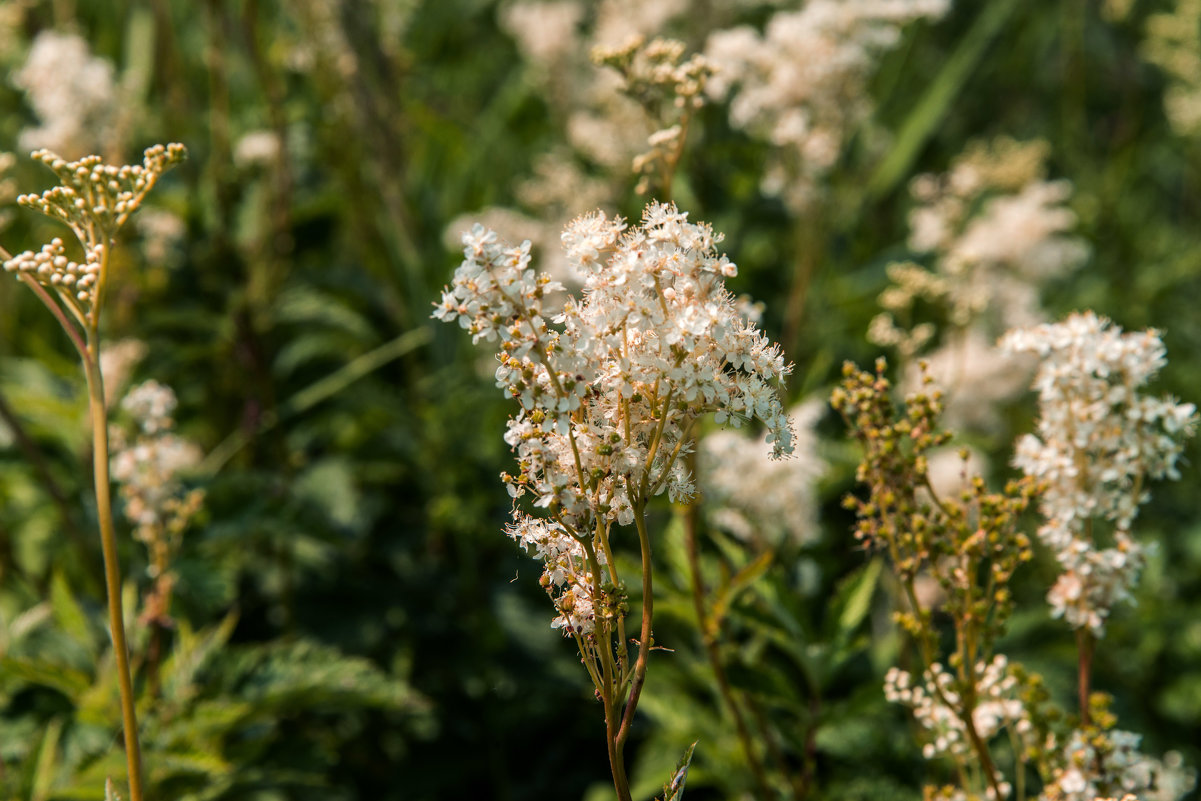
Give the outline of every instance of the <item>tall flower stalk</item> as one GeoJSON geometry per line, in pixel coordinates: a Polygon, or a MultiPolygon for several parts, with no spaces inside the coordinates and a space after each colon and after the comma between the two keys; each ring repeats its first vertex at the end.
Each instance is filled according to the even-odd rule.
{"type": "Polygon", "coordinates": [[[108,416],[100,358],[101,340],[101,313],[117,232],[142,202],[162,174],[186,157],[182,144],[147,148],[141,165],[118,167],[104,164],[98,155],[70,162],[42,149],[32,156],[57,174],[62,184],[39,195],[21,195],[17,202],[67,224],[83,249],[83,263],[72,261],[62,240],[55,237],[37,252],[29,251],[13,256],[0,247],[5,269],[30,288],[62,326],[80,356],[86,378],[93,443],[93,475],[104,564],[109,621],[117,667],[130,797],[131,801],[143,801],[142,772],[135,703],[124,625],[121,591],[121,577],[112,512],[109,467],[108,416]]]}
{"type": "Polygon", "coordinates": [[[737,268],[715,249],[721,237],[705,224],[692,224],[673,204],[651,203],[637,228],[599,212],[579,218],[566,228],[562,238],[567,257],[585,285],[581,298],[567,297],[551,326],[543,312],[543,298],[562,287],[532,269],[528,242],[513,248],[479,225],[464,237],[464,259],[433,316],[458,323],[479,340],[500,341],[496,384],[520,406],[504,437],[518,459],[518,471],[502,477],[514,499],[530,497],[535,515],[516,509],[508,533],[545,562],[542,583],[558,613],[552,625],[575,641],[604,710],[609,761],[618,799],[631,799],[623,752],[644,684],[653,638],[652,536],[646,510],[652,498],[666,492],[674,502],[692,497],[695,488],[686,461],[696,423],[706,413],[735,426],[752,417],[762,420],[777,458],[792,451],[792,432],[774,386],[789,372],[778,349],[740,315],[724,282],[737,268]],[[633,526],[641,564],[641,620],[637,639],[627,633],[628,593],[614,560],[618,532],[633,526]]]}

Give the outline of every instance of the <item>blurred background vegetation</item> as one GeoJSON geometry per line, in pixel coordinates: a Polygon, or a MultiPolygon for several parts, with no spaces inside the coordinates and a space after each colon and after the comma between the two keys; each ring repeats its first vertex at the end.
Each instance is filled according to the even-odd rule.
{"type": "MultiPolygon", "coordinates": [[[[56,235],[53,224],[15,206],[11,190],[41,191],[52,177],[26,157],[45,116],[35,103],[36,81],[68,81],[67,65],[38,77],[26,69],[39,36],[75,35],[112,68],[109,92],[77,84],[80,148],[123,164],[154,142],[184,142],[190,159],[162,182],[120,252],[105,337],[146,344],[130,381],[156,378],[178,394],[177,429],[208,455],[188,482],[207,491],[204,510],[182,537],[165,652],[152,657],[147,627],[133,624],[150,795],[160,799],[518,799],[609,797],[601,718],[571,644],[554,631],[535,565],[501,533],[511,504],[497,477],[511,459],[501,437],[508,406],[492,384],[490,363],[460,331],[430,322],[431,303],[458,261],[448,229],[484,207],[531,208],[523,187],[546,154],[564,149],[570,93],[519,47],[508,3],[491,0],[110,0],[1,0],[0,150],[16,154],[0,176],[0,242],[16,253],[56,235]]],[[[1159,390],[1201,401],[1201,138],[1169,123],[1164,100],[1174,77],[1149,55],[1149,33],[1172,0],[957,0],[943,17],[912,24],[870,70],[866,91],[875,106],[871,133],[853,132],[803,212],[760,186],[773,146],[731,126],[723,102],[707,105],[690,131],[675,200],[728,236],[723,247],[741,270],[731,289],[766,302],[764,326],[796,364],[789,400],[827,395],[845,358],[868,364],[881,350],[865,338],[890,262],[908,257],[909,180],[921,172],[943,173],[970,142],[1003,135],[1047,142],[1047,175],[1071,181],[1075,231],[1092,253],[1084,267],[1042,289],[1049,317],[1089,307],[1128,328],[1162,328],[1170,357],[1159,390]]],[[[10,281],[0,294],[0,792],[19,799],[102,798],[105,775],[121,776],[115,683],[105,628],[83,386],[69,343],[29,293],[10,281]]],[[[923,763],[906,710],[884,703],[881,678],[904,647],[888,622],[889,582],[852,541],[840,497],[852,489],[855,457],[832,414],[816,422],[825,474],[818,485],[818,531],[759,552],[713,529],[701,552],[706,575],[731,577],[725,645],[731,683],[751,701],[808,798],[915,798],[937,769],[923,763]]],[[[1137,529],[1158,544],[1133,606],[1117,612],[1098,656],[1096,687],[1114,693],[1122,727],[1145,734],[1144,752],[1180,751],[1186,765],[1201,766],[1201,512],[1194,441],[1180,482],[1156,487],[1137,529]]],[[[649,798],[687,744],[699,738],[689,798],[745,798],[753,786],[697,636],[681,533],[665,505],[659,520],[659,643],[632,748],[635,781],[649,798]]],[[[1041,602],[1055,567],[1049,558],[1029,570],[1023,609],[1001,649],[1045,674],[1053,691],[1072,698],[1072,639],[1041,602]]],[[[700,51],[711,32],[803,4],[708,1],[665,15],[654,30],[700,51]]],[[[570,163],[605,184],[610,211],[639,215],[635,175],[576,152],[570,163]]],[[[1034,414],[1028,399],[1007,408],[1000,428],[975,440],[1003,478],[1011,439],[1034,414]]],[[[145,548],[127,536],[121,553],[133,618],[150,583],[145,548]]],[[[588,4],[577,26],[585,33],[631,3],[588,4]]],[[[1173,30],[1195,58],[1199,19],[1173,30]]],[[[600,71],[575,51],[571,69],[600,71]]]]}

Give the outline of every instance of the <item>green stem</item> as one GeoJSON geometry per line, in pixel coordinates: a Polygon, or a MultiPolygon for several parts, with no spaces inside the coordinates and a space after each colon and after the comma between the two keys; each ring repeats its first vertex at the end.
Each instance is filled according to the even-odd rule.
{"type": "Polygon", "coordinates": [[[635,520],[639,537],[641,552],[643,601],[642,608],[641,638],[639,644],[639,651],[629,695],[619,729],[616,736],[616,745],[619,753],[629,735],[632,722],[645,679],[649,652],[653,644],[652,629],[653,598],[652,585],[652,569],[650,545],[645,519],[646,498],[642,497],[635,501],[635,520]]]}
{"type": "Polygon", "coordinates": [[[125,635],[121,590],[121,580],[111,505],[107,416],[102,377],[98,359],[98,339],[91,331],[84,366],[88,388],[93,437],[94,481],[104,564],[110,627],[117,666],[129,785],[130,801],[142,801],[141,760],[134,696],[125,635]]]}
{"type": "MultiPolygon", "coordinates": [[[[768,801],[774,797],[766,778],[762,764],[756,751],[742,711],[738,705],[727,677],[721,657],[716,625],[711,626],[705,611],[705,589],[700,568],[697,535],[699,524],[698,506],[693,501],[682,510],[693,603],[701,636],[720,695],[734,720],[737,734],[760,794],[764,801],[768,801]]],[[[695,470],[695,458],[691,461],[695,470]]],[[[696,457],[694,450],[689,456],[696,457]]]]}

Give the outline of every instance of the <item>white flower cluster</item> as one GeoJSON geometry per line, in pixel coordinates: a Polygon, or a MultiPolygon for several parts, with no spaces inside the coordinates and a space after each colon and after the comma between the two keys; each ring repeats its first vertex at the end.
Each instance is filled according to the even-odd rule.
{"type": "MultiPolygon", "coordinates": [[[[557,523],[515,513],[513,523],[505,529],[513,538],[544,563],[543,583],[560,613],[552,622],[552,628],[563,628],[565,634],[591,634],[595,627],[595,610],[602,600],[594,596],[600,577],[595,575],[582,544],[557,523]]],[[[607,564],[603,550],[596,553],[597,569],[607,564]]]]}
{"type": "Polygon", "coordinates": [[[37,35],[23,67],[12,76],[13,85],[27,93],[31,106],[42,123],[41,127],[27,129],[20,134],[19,143],[24,150],[47,148],[74,158],[104,150],[110,145],[115,125],[115,111],[118,107],[113,65],[108,60],[92,56],[86,41],[78,35],[45,30],[37,35]]]}
{"type": "Polygon", "coordinates": [[[704,509],[715,525],[744,541],[754,541],[775,548],[785,543],[799,544],[815,540],[819,536],[817,483],[828,466],[817,455],[817,438],[813,428],[825,410],[825,403],[807,402],[790,410],[789,415],[796,427],[795,459],[771,460],[763,438],[753,438],[732,430],[723,430],[707,434],[700,442],[700,485],[705,498],[704,509]]]}
{"type": "Polygon", "coordinates": [[[575,51],[578,28],[585,13],[582,4],[573,0],[551,0],[547,2],[518,2],[505,8],[499,18],[503,27],[513,37],[521,51],[530,62],[543,69],[550,70],[563,66],[575,51]]]}
{"type": "MultiPolygon", "coordinates": [[[[557,285],[530,267],[529,244],[510,247],[480,225],[464,237],[464,260],[433,316],[458,323],[478,340],[501,341],[496,383],[522,406],[509,423],[505,439],[516,452],[520,473],[504,477],[514,498],[529,493],[558,527],[553,531],[584,541],[616,524],[629,526],[648,499],[665,491],[674,499],[688,498],[694,489],[681,459],[696,419],[707,412],[736,426],[753,416],[765,424],[773,453],[779,457],[792,451],[792,433],[773,384],[790,372],[778,348],[741,315],[723,283],[737,268],[715,250],[720,238],[705,224],[692,224],[672,205],[653,203],[645,209],[642,225],[628,230],[624,221],[599,212],[576,219],[562,234],[563,247],[585,286],[581,299],[569,298],[551,326],[543,315],[542,297],[557,285]]],[[[529,518],[518,516],[512,535],[524,541],[529,518]]]]}
{"type": "Polygon", "coordinates": [[[897,44],[902,26],[922,17],[941,17],[949,7],[949,0],[810,0],[798,11],[780,11],[771,18],[762,34],[748,25],[712,33],[704,51],[717,70],[708,90],[717,100],[730,95],[730,124],[764,138],[788,151],[768,167],[763,188],[802,209],[817,199],[816,185],[840,157],[845,143],[874,111],[866,86],[881,53],[897,44]]]}
{"type": "Polygon", "coordinates": [[[1089,801],[1118,793],[1129,794],[1138,798],[1160,801],[1175,801],[1192,788],[1191,776],[1177,765],[1174,769],[1138,751],[1141,735],[1119,729],[1090,734],[1074,730],[1062,754],[1063,765],[1055,769],[1054,775],[1039,796],[1040,801],[1089,801]]]}
{"type": "Polygon", "coordinates": [[[1150,498],[1143,484],[1147,479],[1178,478],[1177,462],[1184,438],[1192,434],[1196,422],[1195,405],[1143,395],[1140,390],[1166,362],[1164,345],[1154,330],[1128,334],[1092,312],[1071,315],[1065,322],[1009,332],[1000,343],[1009,353],[1035,353],[1042,359],[1034,384],[1039,394],[1037,433],[1023,436],[1016,445],[1015,466],[1047,484],[1039,503],[1045,521],[1039,529],[1040,539],[1056,553],[1063,572],[1048,598],[1055,612],[1077,628],[1087,626],[1097,636],[1103,635],[1105,618],[1116,603],[1128,598],[1142,563],[1142,548],[1129,533],[1139,506],[1150,498]],[[1100,548],[1093,535],[1093,521],[1106,521],[1113,529],[1113,546],[1100,548]]]}
{"type": "MultiPolygon", "coordinates": [[[[868,337],[874,343],[897,348],[904,357],[911,359],[933,342],[939,329],[931,322],[917,323],[911,319],[919,300],[942,310],[949,326],[937,348],[927,355],[929,373],[946,392],[946,425],[958,428],[990,429],[996,426],[996,406],[1023,390],[1033,365],[1029,358],[1004,354],[992,344],[1003,331],[1045,321],[1039,298],[1040,288],[1048,280],[1077,268],[1089,253],[1083,241],[1072,234],[1077,218],[1066,205],[1071,191],[1070,183],[1044,180],[1047,144],[1000,139],[972,145],[943,175],[924,174],[912,181],[911,192],[917,204],[910,216],[910,249],[932,257],[930,269],[914,263],[896,263],[887,268],[892,283],[879,297],[884,311],[872,321],[868,337]]],[[[906,378],[910,391],[921,385],[917,369],[911,368],[906,378]]]]}
{"type": "MultiPolygon", "coordinates": [[[[930,733],[930,739],[923,747],[923,756],[929,760],[941,755],[966,757],[971,748],[960,706],[962,702],[960,693],[956,691],[957,679],[936,661],[924,672],[922,684],[916,684],[909,672],[893,667],[885,676],[885,697],[891,702],[904,704],[912,708],[915,718],[930,733]]],[[[1006,726],[1012,725],[1019,736],[1027,734],[1031,729],[1029,717],[1018,695],[1019,686],[1016,678],[1011,674],[1006,657],[998,653],[989,663],[976,663],[973,678],[976,689],[976,704],[970,711],[973,728],[985,743],[1006,726]]],[[[1003,791],[1008,785],[1001,781],[1003,791]]]]}
{"type": "Polygon", "coordinates": [[[121,428],[113,427],[110,432],[113,448],[111,467],[113,479],[120,483],[125,515],[135,527],[135,535],[149,545],[161,539],[165,530],[180,523],[177,518],[192,502],[180,504],[184,494],[179,475],[198,464],[202,455],[196,445],[172,433],[174,422],[171,415],[176,405],[176,396],[170,388],[152,380],[131,388],[122,402],[122,407],[134,419],[139,432],[130,440],[121,428]]]}
{"type": "MultiPolygon", "coordinates": [[[[713,69],[706,57],[695,54],[685,59],[685,44],[676,40],[656,38],[648,42],[641,37],[634,37],[619,48],[595,48],[592,55],[595,62],[616,68],[622,77],[621,93],[635,99],[659,127],[649,135],[646,141],[648,148],[634,156],[631,169],[641,178],[635,190],[640,194],[648,194],[655,187],[654,180],[670,172],[678,161],[683,147],[690,115],[704,105],[704,91],[713,69]]],[[[659,184],[658,189],[669,188],[659,184]]]]}

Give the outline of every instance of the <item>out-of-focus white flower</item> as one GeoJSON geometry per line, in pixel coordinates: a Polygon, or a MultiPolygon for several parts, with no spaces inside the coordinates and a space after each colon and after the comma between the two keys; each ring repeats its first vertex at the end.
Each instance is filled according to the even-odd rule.
{"type": "Polygon", "coordinates": [[[814,427],[825,409],[825,402],[811,401],[793,408],[789,413],[796,430],[793,459],[775,460],[767,458],[770,450],[762,438],[752,438],[730,429],[705,435],[700,444],[700,483],[705,499],[704,509],[716,525],[743,540],[760,542],[774,547],[786,542],[801,543],[815,539],[819,534],[816,484],[826,470],[826,463],[817,456],[817,439],[814,427]]]}
{"type": "Polygon", "coordinates": [[[1161,68],[1169,78],[1164,98],[1165,111],[1171,124],[1183,136],[1196,136],[1201,134],[1201,0],[1176,0],[1174,9],[1148,17],[1143,53],[1144,57],[1161,68]]]}
{"type": "Polygon", "coordinates": [[[159,208],[145,208],[136,219],[142,249],[147,265],[170,266],[178,259],[179,249],[186,235],[186,226],[183,220],[173,212],[159,208]]]}
{"type": "Polygon", "coordinates": [[[25,150],[48,149],[70,159],[104,151],[110,144],[114,134],[115,116],[118,101],[112,64],[107,60],[93,56],[85,40],[76,35],[44,30],[36,36],[25,63],[12,77],[13,85],[26,92],[30,104],[41,123],[40,127],[26,129],[20,133],[19,144],[25,150]]]}
{"type": "Polygon", "coordinates": [[[518,2],[504,9],[501,15],[501,22],[506,31],[514,38],[527,59],[545,68],[553,68],[575,51],[578,27],[583,17],[584,9],[580,3],[573,0],[551,0],[544,2],[518,2]]]}
{"type": "MultiPolygon", "coordinates": [[[[921,359],[926,366],[925,372],[944,393],[944,424],[951,429],[990,430],[997,424],[997,409],[1000,404],[1018,396],[1028,387],[1037,360],[1027,355],[1011,353],[999,349],[977,329],[971,328],[956,336],[949,337],[940,347],[921,359]]],[[[919,365],[910,362],[904,375],[903,392],[909,393],[921,390],[923,378],[919,365]]]]}
{"type": "MultiPolygon", "coordinates": [[[[930,760],[940,755],[963,756],[970,752],[966,725],[958,710],[962,699],[957,689],[957,679],[939,663],[934,663],[923,674],[921,683],[915,682],[911,674],[894,666],[885,676],[885,698],[891,702],[904,704],[912,709],[915,718],[927,732],[927,741],[923,748],[923,756],[930,760]]],[[[1006,656],[998,654],[989,662],[975,664],[971,680],[975,689],[976,703],[970,714],[972,723],[978,735],[986,742],[1005,727],[1011,725],[1020,736],[1030,729],[1029,716],[1020,699],[1018,682],[1011,673],[1006,656]]]]}
{"type": "Polygon", "coordinates": [[[1094,801],[1103,797],[1122,794],[1122,801],[1128,798],[1162,801],[1176,801],[1193,787],[1187,773],[1168,767],[1163,763],[1138,751],[1142,735],[1115,729],[1102,732],[1073,731],[1060,757],[1052,779],[1039,796],[1040,801],[1094,801]]]}
{"type": "Polygon", "coordinates": [[[276,132],[268,130],[255,130],[241,136],[234,147],[233,156],[234,163],[239,167],[244,168],[272,165],[279,159],[282,151],[282,144],[276,132]]]}
{"type": "Polygon", "coordinates": [[[866,86],[880,53],[896,45],[902,26],[922,17],[940,17],[949,8],[949,0],[810,0],[798,11],[780,11],[771,18],[762,34],[747,25],[711,34],[704,52],[717,71],[708,88],[714,98],[730,97],[730,123],[790,152],[768,168],[766,188],[801,209],[820,195],[816,185],[840,157],[845,143],[870,118],[873,108],[866,86]]]}
{"type": "Polygon", "coordinates": [[[1047,486],[1039,501],[1044,520],[1038,537],[1056,553],[1064,573],[1048,596],[1054,610],[1077,628],[1086,626],[1097,636],[1103,635],[1105,618],[1114,604],[1128,597],[1143,561],[1140,548],[1129,533],[1139,507],[1150,497],[1143,484],[1148,479],[1179,478],[1176,464],[1182,449],[1182,440],[1193,433],[1196,422],[1195,405],[1145,395],[1140,391],[1166,362],[1166,349],[1155,330],[1127,334],[1092,312],[1071,315],[1062,323],[1012,331],[1002,339],[1002,348],[1013,353],[1034,353],[1042,360],[1033,384],[1039,395],[1039,416],[1036,433],[1021,437],[1016,446],[1015,465],[1047,486]],[[1113,547],[1100,549],[1090,534],[1092,521],[1104,521],[1113,528],[1113,547]]]}
{"type": "Polygon", "coordinates": [[[102,346],[100,354],[100,366],[104,381],[106,403],[111,407],[117,396],[124,388],[136,366],[146,354],[147,348],[144,342],[130,337],[102,346]]]}
{"type": "Polygon", "coordinates": [[[180,476],[198,464],[202,454],[197,446],[173,433],[174,422],[170,416],[176,405],[176,396],[170,388],[152,380],[134,387],[127,393],[121,405],[137,425],[138,431],[131,439],[122,428],[114,426],[110,429],[112,478],[121,484],[120,494],[124,504],[124,515],[135,525],[135,536],[152,546],[160,545],[178,533],[199,502],[199,496],[185,503],[180,476]]]}

